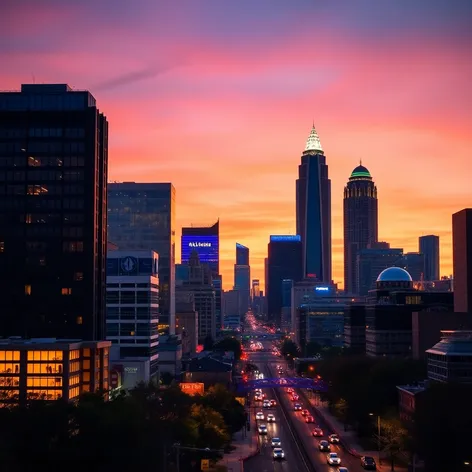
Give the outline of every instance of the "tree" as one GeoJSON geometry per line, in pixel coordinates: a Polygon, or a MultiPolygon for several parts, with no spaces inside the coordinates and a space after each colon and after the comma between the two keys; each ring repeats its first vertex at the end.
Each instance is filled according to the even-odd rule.
{"type": "Polygon", "coordinates": [[[300,352],[299,348],[295,342],[290,339],[285,339],[282,344],[281,348],[281,352],[282,356],[287,357],[285,358],[293,359],[300,356],[300,352]]]}
{"type": "Polygon", "coordinates": [[[382,419],[380,425],[380,438],[377,433],[377,438],[381,446],[383,451],[387,453],[391,463],[391,470],[394,471],[394,464],[399,454],[405,450],[405,445],[408,433],[406,429],[403,426],[400,420],[396,418],[392,418],[382,419]]]}
{"type": "Polygon", "coordinates": [[[163,372],[160,377],[160,380],[163,385],[170,385],[173,380],[174,380],[174,376],[169,372],[163,372]]]}
{"type": "Polygon", "coordinates": [[[226,337],[213,345],[213,350],[229,351],[233,352],[236,360],[240,359],[242,351],[241,343],[235,338],[231,337],[226,337]]]}

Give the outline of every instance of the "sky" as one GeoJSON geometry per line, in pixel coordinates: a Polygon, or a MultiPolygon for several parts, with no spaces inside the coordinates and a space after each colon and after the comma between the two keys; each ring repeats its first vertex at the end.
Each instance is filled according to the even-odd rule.
{"type": "Polygon", "coordinates": [[[181,226],[213,224],[220,217],[221,261],[224,289],[232,288],[236,241],[251,248],[251,278],[264,279],[264,259],[270,234],[295,234],[295,183],[301,154],[314,121],[326,155],[332,186],[333,279],[342,286],[343,272],[342,209],[343,187],[359,159],[370,170],[379,191],[379,238],[407,251],[418,251],[418,236],[435,233],[441,237],[441,275],[452,274],[451,214],[472,205],[472,86],[472,0],[241,0],[136,0],[124,2],[107,0],[3,0],[0,21],[0,90],[20,89],[20,83],[67,83],[75,88],[90,90],[110,122],[109,181],[172,182],[176,188],[178,240],[181,226]]]}

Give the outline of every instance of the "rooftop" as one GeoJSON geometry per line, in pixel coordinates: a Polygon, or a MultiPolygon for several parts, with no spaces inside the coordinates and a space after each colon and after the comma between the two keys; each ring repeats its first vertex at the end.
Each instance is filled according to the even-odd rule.
{"type": "Polygon", "coordinates": [[[316,130],[314,124],[313,124],[309,137],[308,137],[305,149],[304,154],[324,154],[321,144],[320,139],[316,130]]]}
{"type": "Polygon", "coordinates": [[[372,180],[371,174],[370,173],[368,169],[361,164],[358,166],[353,170],[349,179],[350,180],[365,179],[372,180]]]}
{"type": "Polygon", "coordinates": [[[441,331],[441,340],[431,348],[426,351],[426,353],[453,356],[461,356],[466,355],[472,357],[472,331],[465,331],[441,331]]]}
{"type": "Polygon", "coordinates": [[[402,268],[398,267],[390,267],[383,270],[379,275],[376,282],[412,282],[412,278],[408,272],[402,268]]]}

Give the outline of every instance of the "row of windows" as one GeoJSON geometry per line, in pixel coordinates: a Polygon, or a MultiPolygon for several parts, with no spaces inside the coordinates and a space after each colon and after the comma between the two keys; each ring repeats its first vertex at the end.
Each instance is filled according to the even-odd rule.
{"type": "Polygon", "coordinates": [[[150,336],[158,334],[158,329],[157,324],[151,325],[144,323],[120,323],[122,324],[114,323],[107,323],[106,327],[107,329],[107,336],[150,336]]]}
{"type": "MultiPolygon", "coordinates": [[[[85,153],[85,144],[81,142],[53,141],[49,142],[37,141],[30,141],[27,146],[21,144],[17,142],[0,142],[0,154],[5,155],[15,153],[25,153],[23,154],[37,153],[58,154],[63,153],[70,154],[85,153]]],[[[24,166],[25,164],[19,164],[24,166]]]]}
{"type": "Polygon", "coordinates": [[[29,137],[61,137],[63,136],[73,138],[83,138],[85,135],[85,130],[82,128],[41,128],[35,127],[37,128],[29,128],[28,133],[29,137]]]}
{"type": "Polygon", "coordinates": [[[132,304],[159,303],[159,296],[157,292],[143,291],[107,291],[106,302],[112,304],[132,304]]]}
{"type": "Polygon", "coordinates": [[[55,364],[33,363],[28,363],[27,368],[27,374],[53,374],[62,375],[63,371],[63,364],[55,364]]]}
{"type": "Polygon", "coordinates": [[[53,361],[55,362],[63,360],[63,351],[57,350],[55,351],[52,350],[48,351],[28,351],[27,357],[28,361],[34,361],[49,362],[53,361]]]}
{"type": "MultiPolygon", "coordinates": [[[[24,155],[20,156],[0,156],[0,168],[17,168],[26,166],[31,167],[84,167],[85,163],[84,157],[78,156],[63,156],[59,157],[55,156],[27,156],[24,155]]],[[[10,177],[7,177],[7,180],[18,180],[15,176],[17,173],[25,171],[15,170],[17,171],[8,171],[7,176],[12,173],[14,174],[10,177]]]]}
{"type": "Polygon", "coordinates": [[[20,359],[20,351],[0,351],[0,361],[19,361],[20,359]]]}
{"type": "MultiPolygon", "coordinates": [[[[83,203],[74,202],[69,199],[63,207],[64,199],[55,199],[51,198],[46,195],[46,198],[36,199],[27,199],[27,200],[16,198],[0,198],[0,210],[4,209],[7,210],[24,210],[25,208],[32,210],[49,210],[76,209],[83,208],[83,203]]],[[[0,186],[0,195],[2,190],[1,189],[5,187],[0,186]]]]}
{"type": "Polygon", "coordinates": [[[62,390],[56,389],[49,389],[45,390],[39,389],[27,389],[27,399],[32,400],[57,400],[62,398],[62,390]]]}
{"type": "Polygon", "coordinates": [[[19,385],[19,377],[17,376],[13,377],[0,377],[0,387],[18,387],[19,385]]]}
{"type": "Polygon", "coordinates": [[[157,289],[160,287],[156,284],[152,283],[151,284],[147,283],[107,283],[107,288],[147,288],[151,287],[157,289]]]}
{"type": "Polygon", "coordinates": [[[52,377],[40,377],[29,376],[27,379],[27,387],[53,387],[58,388],[63,386],[63,380],[62,376],[52,377]]]}

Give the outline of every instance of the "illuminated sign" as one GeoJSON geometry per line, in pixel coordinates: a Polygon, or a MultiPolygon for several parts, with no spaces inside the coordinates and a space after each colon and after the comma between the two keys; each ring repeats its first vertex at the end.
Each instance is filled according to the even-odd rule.
{"type": "Polygon", "coordinates": [[[197,383],[183,382],[185,383],[180,383],[180,387],[182,391],[183,392],[189,395],[203,395],[204,393],[204,383],[197,383]]]}
{"type": "Polygon", "coordinates": [[[132,374],[136,374],[138,372],[138,368],[136,367],[125,367],[124,369],[125,373],[132,374]]]}
{"type": "Polygon", "coordinates": [[[316,286],[315,289],[315,291],[326,292],[330,290],[330,288],[329,287],[321,286],[316,286]]]}
{"type": "Polygon", "coordinates": [[[301,236],[299,235],[271,235],[270,237],[270,241],[273,242],[300,242],[301,240],[301,236]]]}
{"type": "Polygon", "coordinates": [[[189,247],[195,248],[206,247],[210,247],[212,246],[211,242],[189,242],[189,247]]]}

